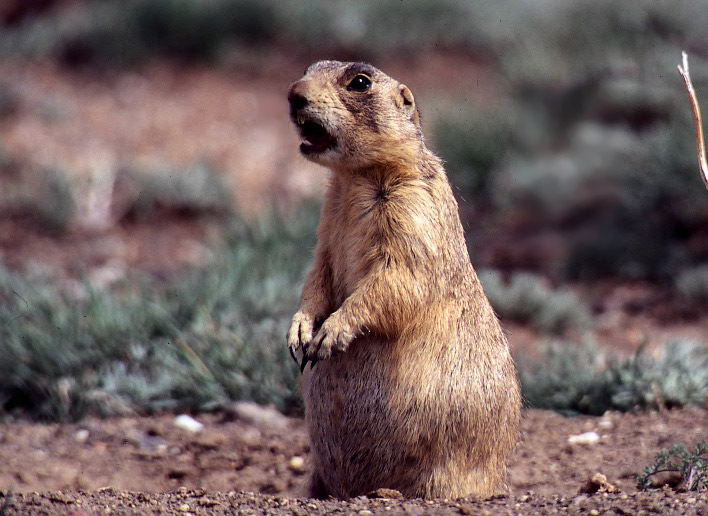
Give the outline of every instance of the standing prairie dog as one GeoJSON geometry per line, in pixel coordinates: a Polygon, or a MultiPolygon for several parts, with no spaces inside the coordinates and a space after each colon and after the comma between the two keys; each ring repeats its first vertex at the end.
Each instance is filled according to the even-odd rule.
{"type": "Polygon", "coordinates": [[[520,394],[515,369],[504,334],[470,263],[455,200],[440,160],[426,148],[414,99],[409,89],[368,64],[321,61],[310,66],[302,79],[289,86],[290,115],[301,136],[300,150],[307,158],[332,170],[322,212],[313,267],[306,279],[299,308],[286,337],[292,354],[302,349],[305,368],[303,387],[314,465],[310,488],[312,497],[354,497],[381,488],[396,489],[408,497],[460,497],[466,495],[489,496],[506,491],[506,467],[517,439],[520,414],[520,394]]]}

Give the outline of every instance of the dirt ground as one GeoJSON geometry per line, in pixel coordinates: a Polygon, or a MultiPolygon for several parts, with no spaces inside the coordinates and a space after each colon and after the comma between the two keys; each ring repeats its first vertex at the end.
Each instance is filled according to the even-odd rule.
{"type": "Polygon", "coordinates": [[[566,418],[551,412],[531,410],[524,413],[522,438],[509,472],[510,496],[486,501],[463,500],[409,501],[360,498],[346,502],[303,499],[309,468],[309,449],[303,420],[286,418],[266,409],[263,415],[243,417],[238,410],[196,417],[205,427],[197,433],[176,427],[173,415],[140,418],[92,419],[73,425],[47,425],[17,422],[0,425],[0,455],[4,463],[0,473],[0,487],[8,504],[8,514],[41,514],[174,513],[213,514],[229,512],[284,514],[356,513],[362,511],[401,513],[474,514],[514,514],[591,513],[593,509],[602,514],[708,514],[708,493],[687,493],[666,488],[648,492],[636,492],[636,476],[653,460],[657,451],[676,442],[691,444],[707,435],[708,410],[690,409],[634,414],[609,413],[601,418],[566,418]],[[587,492],[589,480],[600,472],[617,491],[587,492]],[[569,436],[595,430],[601,438],[597,444],[568,444],[569,436]]]}

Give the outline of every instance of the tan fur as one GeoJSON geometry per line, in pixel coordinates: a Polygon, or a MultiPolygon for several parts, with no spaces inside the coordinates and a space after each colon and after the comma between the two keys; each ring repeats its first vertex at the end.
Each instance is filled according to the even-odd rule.
{"type": "Polygon", "coordinates": [[[319,361],[305,372],[303,388],[314,462],[312,496],[353,497],[380,488],[396,489],[409,497],[458,497],[471,494],[487,496],[505,491],[506,466],[517,440],[520,411],[520,396],[515,370],[504,335],[469,260],[456,203],[440,160],[426,148],[411,90],[371,66],[325,60],[315,64],[289,89],[293,122],[312,121],[323,126],[336,144],[331,148],[307,157],[332,171],[320,222],[314,266],[306,278],[300,307],[288,333],[288,345],[319,361]],[[364,69],[372,84],[366,92],[348,91],[347,84],[364,69]]]}

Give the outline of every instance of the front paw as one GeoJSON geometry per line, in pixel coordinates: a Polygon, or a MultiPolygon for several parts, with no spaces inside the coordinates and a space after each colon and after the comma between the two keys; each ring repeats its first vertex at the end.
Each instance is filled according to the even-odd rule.
{"type": "Polygon", "coordinates": [[[305,351],[312,340],[313,336],[315,318],[307,313],[298,311],[294,316],[292,320],[291,325],[287,334],[287,342],[291,355],[294,355],[297,350],[301,348],[305,351]]]}
{"type": "Polygon", "coordinates": [[[349,328],[330,317],[325,321],[308,346],[305,347],[307,356],[314,362],[327,359],[338,352],[342,352],[346,350],[354,338],[354,332],[349,328]]]}

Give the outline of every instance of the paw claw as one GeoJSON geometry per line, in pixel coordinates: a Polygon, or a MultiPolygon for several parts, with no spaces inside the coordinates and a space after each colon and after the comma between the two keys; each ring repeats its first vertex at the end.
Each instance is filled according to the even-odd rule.
{"type": "Polygon", "coordinates": [[[307,362],[311,359],[307,357],[308,345],[311,344],[314,319],[304,312],[297,312],[293,318],[286,337],[287,342],[291,356],[303,372],[307,362]],[[302,349],[303,355],[302,362],[297,357],[297,350],[302,349]]]}

